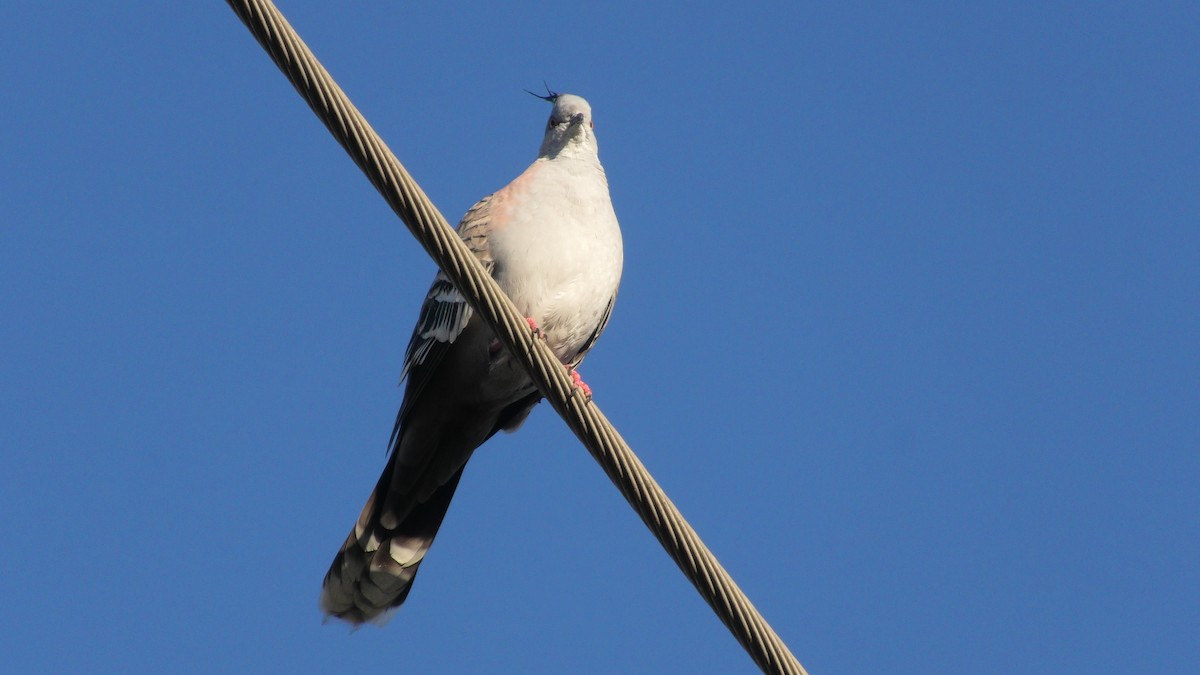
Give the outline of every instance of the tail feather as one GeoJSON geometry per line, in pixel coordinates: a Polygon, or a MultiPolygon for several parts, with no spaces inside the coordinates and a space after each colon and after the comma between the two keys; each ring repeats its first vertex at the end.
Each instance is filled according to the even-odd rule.
{"type": "Polygon", "coordinates": [[[462,474],[462,467],[424,502],[415,502],[414,496],[396,494],[388,489],[393,466],[390,461],[364,508],[358,522],[334,560],[325,578],[320,598],[320,607],[325,613],[356,625],[384,618],[388,610],[399,606],[407,597],[416,574],[440,527],[462,474]],[[391,527],[385,527],[382,521],[393,521],[384,514],[405,514],[391,527]]]}

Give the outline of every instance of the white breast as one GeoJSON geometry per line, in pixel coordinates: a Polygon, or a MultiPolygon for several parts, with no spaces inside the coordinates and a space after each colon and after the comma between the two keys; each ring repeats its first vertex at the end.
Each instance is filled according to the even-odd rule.
{"type": "Polygon", "coordinates": [[[537,321],[552,349],[562,359],[570,358],[584,345],[601,321],[619,285],[623,260],[621,236],[602,166],[593,158],[539,159],[507,188],[505,209],[489,238],[497,281],[523,313],[537,321]]]}

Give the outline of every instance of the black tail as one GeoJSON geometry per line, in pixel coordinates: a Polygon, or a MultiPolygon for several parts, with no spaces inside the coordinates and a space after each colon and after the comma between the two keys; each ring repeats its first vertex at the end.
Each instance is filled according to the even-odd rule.
{"type": "Polygon", "coordinates": [[[394,467],[390,460],[374,491],[368,500],[356,525],[334,560],[325,578],[320,598],[320,607],[325,613],[356,625],[380,618],[390,609],[397,607],[405,601],[417,572],[440,527],[462,474],[462,467],[423,502],[416,502],[413,495],[398,495],[389,488],[394,467]],[[380,494],[384,500],[377,504],[380,494]]]}

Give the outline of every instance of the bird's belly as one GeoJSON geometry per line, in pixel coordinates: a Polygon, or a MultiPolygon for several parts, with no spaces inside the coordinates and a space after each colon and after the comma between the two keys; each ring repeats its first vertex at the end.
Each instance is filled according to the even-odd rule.
{"type": "Polygon", "coordinates": [[[535,320],[556,356],[565,362],[573,358],[593,334],[605,315],[619,283],[621,268],[619,231],[609,232],[562,227],[539,238],[518,255],[505,256],[497,269],[497,281],[525,316],[535,320]]]}

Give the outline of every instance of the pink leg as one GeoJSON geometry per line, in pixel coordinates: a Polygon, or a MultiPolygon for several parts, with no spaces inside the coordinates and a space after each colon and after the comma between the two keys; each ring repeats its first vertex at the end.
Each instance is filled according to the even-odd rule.
{"type": "MultiPolygon", "coordinates": [[[[499,339],[494,336],[490,341],[488,346],[489,354],[495,354],[499,352],[501,348],[501,343],[499,339]]],[[[537,323],[532,317],[526,317],[526,321],[533,333],[535,337],[542,337],[541,333],[537,323]]]]}
{"type": "MultiPolygon", "coordinates": [[[[582,379],[580,375],[572,368],[565,366],[572,379],[573,384],[582,392],[589,401],[592,397],[592,389],[582,379]]],[[[535,319],[531,317],[526,317],[526,321],[536,337],[542,337],[541,331],[535,319]]]]}
{"type": "Polygon", "coordinates": [[[577,371],[568,367],[568,372],[570,375],[575,386],[582,391],[586,399],[592,399],[592,390],[582,379],[577,371]]]}

